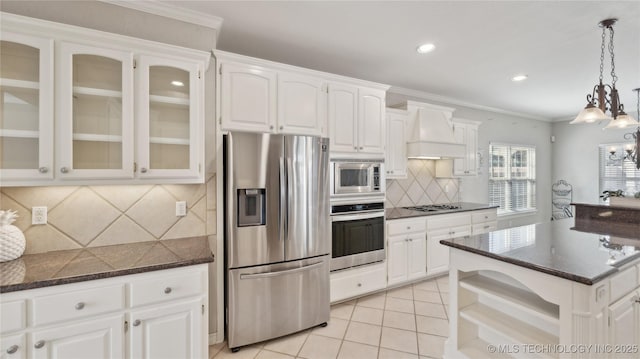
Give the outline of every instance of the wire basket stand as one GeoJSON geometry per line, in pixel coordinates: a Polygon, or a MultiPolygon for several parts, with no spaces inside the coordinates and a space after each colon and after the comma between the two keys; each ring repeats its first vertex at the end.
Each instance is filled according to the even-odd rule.
{"type": "Polygon", "coordinates": [[[568,218],[573,218],[573,213],[571,208],[572,196],[572,187],[569,183],[564,180],[560,180],[552,185],[552,215],[551,220],[556,220],[568,218]]]}

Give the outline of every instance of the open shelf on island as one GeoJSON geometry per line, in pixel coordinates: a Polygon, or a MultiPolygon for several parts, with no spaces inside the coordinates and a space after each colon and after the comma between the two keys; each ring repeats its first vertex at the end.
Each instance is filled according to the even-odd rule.
{"type": "Polygon", "coordinates": [[[485,296],[494,301],[504,305],[509,306],[539,318],[555,326],[559,325],[559,307],[552,303],[546,301],[537,295],[529,291],[480,275],[476,275],[459,280],[459,286],[477,294],[485,296]]]}
{"type": "MultiPolygon", "coordinates": [[[[461,309],[459,313],[460,317],[476,325],[480,328],[484,328],[507,340],[506,341],[522,345],[534,343],[546,345],[554,345],[559,343],[558,337],[548,333],[508,315],[480,303],[475,303],[461,309]]],[[[555,356],[545,356],[549,358],[555,358],[555,356]]]]}
{"type": "Polygon", "coordinates": [[[30,81],[18,80],[14,79],[0,78],[0,86],[9,88],[13,88],[28,89],[38,90],[40,87],[38,82],[30,81]]]}

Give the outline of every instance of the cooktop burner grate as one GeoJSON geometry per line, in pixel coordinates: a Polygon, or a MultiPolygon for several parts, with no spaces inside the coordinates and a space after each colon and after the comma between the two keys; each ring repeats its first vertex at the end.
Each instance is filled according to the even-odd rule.
{"type": "Polygon", "coordinates": [[[461,207],[457,205],[447,204],[439,204],[437,205],[425,205],[417,206],[403,207],[406,209],[427,212],[445,210],[451,210],[458,209],[461,207]]]}

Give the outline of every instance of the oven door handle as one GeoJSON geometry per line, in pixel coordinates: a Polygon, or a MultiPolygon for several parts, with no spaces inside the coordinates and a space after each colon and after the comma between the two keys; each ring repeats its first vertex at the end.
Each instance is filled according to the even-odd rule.
{"type": "Polygon", "coordinates": [[[384,217],[384,212],[382,211],[375,211],[377,212],[364,213],[360,214],[338,215],[332,215],[331,217],[331,221],[334,222],[350,221],[357,220],[376,218],[380,217],[380,218],[384,217]]]}

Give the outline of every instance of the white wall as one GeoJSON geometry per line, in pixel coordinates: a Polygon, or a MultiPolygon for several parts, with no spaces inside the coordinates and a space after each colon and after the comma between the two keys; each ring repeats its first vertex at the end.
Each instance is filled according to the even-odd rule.
{"type": "Polygon", "coordinates": [[[623,137],[625,133],[632,132],[631,129],[619,129],[601,130],[606,124],[603,120],[601,123],[589,124],[571,125],[567,122],[554,123],[552,127],[552,134],[556,137],[552,152],[554,158],[552,171],[553,181],[564,179],[573,186],[573,201],[579,203],[588,203],[597,204],[599,200],[599,157],[598,148],[600,144],[627,142],[623,137]]]}
{"type": "Polygon", "coordinates": [[[552,124],[548,122],[539,121],[501,113],[475,109],[457,105],[387,92],[387,106],[392,106],[407,100],[419,101],[439,105],[455,108],[453,118],[462,118],[470,120],[480,121],[478,144],[479,150],[482,154],[483,160],[478,177],[463,177],[460,181],[460,195],[461,201],[467,202],[488,203],[488,151],[490,142],[496,142],[532,145],[536,146],[537,192],[536,191],[537,212],[529,215],[503,217],[498,220],[499,228],[509,227],[549,221],[551,216],[552,147],[550,141],[552,124]]]}

